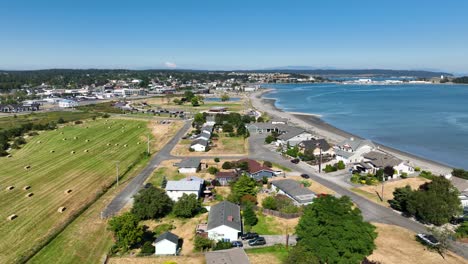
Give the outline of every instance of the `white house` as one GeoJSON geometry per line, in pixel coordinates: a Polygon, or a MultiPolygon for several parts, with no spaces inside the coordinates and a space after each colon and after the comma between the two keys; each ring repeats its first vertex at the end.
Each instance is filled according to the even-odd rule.
{"type": "Polygon", "coordinates": [[[197,139],[192,142],[190,148],[197,152],[205,152],[207,150],[208,146],[208,141],[204,139],[197,139]]]}
{"type": "Polygon", "coordinates": [[[167,181],[167,183],[165,189],[168,196],[174,201],[178,201],[183,195],[184,194],[190,195],[191,194],[195,194],[199,199],[201,192],[203,183],[202,183],[198,181],[188,181],[185,180],[181,181],[167,181]]]}
{"type": "Polygon", "coordinates": [[[342,161],[346,164],[350,163],[354,163],[363,161],[363,155],[375,149],[375,145],[369,140],[364,140],[351,138],[343,141],[335,146],[335,152],[337,161],[342,161]]]}
{"type": "Polygon", "coordinates": [[[280,194],[284,195],[290,198],[294,203],[297,206],[310,204],[316,196],[316,194],[296,181],[290,179],[271,181],[271,191],[280,194]]]}
{"type": "Polygon", "coordinates": [[[388,166],[393,168],[396,173],[391,177],[395,178],[399,176],[403,173],[410,174],[414,172],[414,169],[405,162],[399,159],[388,154],[375,151],[372,151],[367,153],[363,154],[363,160],[359,163],[354,166],[357,169],[367,173],[371,173],[375,174],[378,170],[383,169],[388,166]]]}
{"type": "Polygon", "coordinates": [[[170,232],[166,232],[157,237],[153,244],[155,247],[155,255],[177,255],[179,246],[179,237],[174,234],[170,232]]]}
{"type": "Polygon", "coordinates": [[[289,127],[286,132],[278,136],[276,144],[278,145],[276,146],[285,146],[289,143],[290,146],[295,146],[301,142],[313,139],[314,138],[312,134],[299,128],[293,127],[289,127]]]}
{"type": "Polygon", "coordinates": [[[210,209],[207,226],[208,237],[211,239],[216,240],[234,241],[237,240],[242,231],[242,222],[240,212],[240,207],[233,203],[227,201],[223,201],[211,207],[210,209]]]}
{"type": "Polygon", "coordinates": [[[207,132],[203,131],[203,132],[199,134],[196,138],[197,139],[202,139],[207,141],[211,138],[211,134],[207,132]]]}
{"type": "Polygon", "coordinates": [[[59,107],[64,108],[70,108],[78,106],[78,103],[77,102],[73,100],[64,99],[59,101],[58,102],[59,107]]]}
{"type": "Polygon", "coordinates": [[[179,173],[191,173],[193,174],[198,172],[200,168],[201,164],[200,159],[196,158],[187,158],[183,160],[177,165],[179,169],[178,170],[179,173]]]}

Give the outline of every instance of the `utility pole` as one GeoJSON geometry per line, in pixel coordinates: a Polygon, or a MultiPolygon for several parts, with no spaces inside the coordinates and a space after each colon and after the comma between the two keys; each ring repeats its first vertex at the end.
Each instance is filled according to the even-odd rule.
{"type": "Polygon", "coordinates": [[[147,155],[150,156],[150,137],[148,133],[147,138],[147,155]]]}
{"type": "Polygon", "coordinates": [[[320,152],[319,157],[319,173],[321,173],[322,156],[322,153],[321,144],[319,143],[317,143],[316,146],[319,147],[320,152]]]}
{"type": "Polygon", "coordinates": [[[384,200],[384,183],[386,178],[384,173],[382,183],[382,203],[384,200]]]}

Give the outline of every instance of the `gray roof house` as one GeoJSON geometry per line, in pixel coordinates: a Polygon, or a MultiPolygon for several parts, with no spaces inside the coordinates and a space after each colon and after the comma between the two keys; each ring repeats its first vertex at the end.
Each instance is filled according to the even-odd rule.
{"type": "Polygon", "coordinates": [[[403,161],[397,158],[387,154],[374,151],[364,154],[363,157],[369,161],[366,162],[370,162],[374,167],[381,168],[383,168],[387,166],[393,167],[398,165],[402,163],[403,161]]]}
{"type": "Polygon", "coordinates": [[[199,134],[196,138],[198,139],[202,139],[209,140],[211,138],[211,134],[204,131],[203,132],[199,134]]]}
{"type": "Polygon", "coordinates": [[[207,227],[208,236],[212,239],[217,240],[228,240],[233,241],[238,239],[240,231],[242,233],[242,221],[240,213],[240,209],[239,205],[226,201],[224,201],[210,207],[208,220],[207,227]]]}
{"type": "Polygon", "coordinates": [[[185,158],[187,159],[183,159],[178,165],[177,164],[178,168],[194,168],[198,169],[199,168],[201,163],[201,159],[197,158],[185,158]]]}
{"type": "Polygon", "coordinates": [[[360,148],[364,146],[370,146],[373,148],[375,148],[375,146],[372,141],[366,139],[362,139],[350,138],[351,139],[346,139],[338,144],[337,146],[341,149],[347,151],[356,151],[360,148]]]}
{"type": "Polygon", "coordinates": [[[249,264],[250,262],[248,257],[243,248],[232,248],[230,249],[224,250],[220,250],[208,252],[205,253],[206,263],[207,264],[249,264]]]}
{"type": "Polygon", "coordinates": [[[209,143],[208,140],[203,139],[201,138],[202,139],[197,139],[193,141],[192,140],[191,146],[194,146],[198,144],[204,146],[205,148],[207,147],[209,143]]]}
{"type": "Polygon", "coordinates": [[[283,180],[273,181],[271,183],[273,191],[277,191],[279,194],[283,194],[287,196],[294,201],[295,205],[303,205],[310,204],[316,196],[316,194],[310,190],[306,188],[298,182],[294,180],[288,179],[283,180]]]}
{"type": "Polygon", "coordinates": [[[190,181],[184,180],[180,180],[178,181],[167,181],[167,183],[165,189],[167,191],[200,191],[201,189],[202,182],[198,181],[190,181]]]}
{"type": "Polygon", "coordinates": [[[177,244],[179,240],[179,237],[176,235],[170,232],[166,232],[157,237],[154,243],[156,243],[163,240],[167,240],[169,241],[177,244]]]}

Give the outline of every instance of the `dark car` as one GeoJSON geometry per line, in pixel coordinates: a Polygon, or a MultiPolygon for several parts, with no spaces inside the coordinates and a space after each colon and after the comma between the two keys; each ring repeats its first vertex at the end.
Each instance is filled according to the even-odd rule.
{"type": "Polygon", "coordinates": [[[294,159],[292,159],[291,162],[295,164],[298,164],[300,160],[296,158],[294,159]]]}
{"type": "Polygon", "coordinates": [[[240,241],[234,241],[231,243],[232,247],[243,247],[243,243],[240,241]]]}
{"type": "Polygon", "coordinates": [[[307,174],[301,174],[300,176],[305,179],[309,179],[311,177],[307,174]]]}
{"type": "Polygon", "coordinates": [[[251,246],[265,245],[266,243],[265,238],[263,237],[258,237],[258,238],[250,240],[249,240],[248,244],[251,246]]]}
{"type": "Polygon", "coordinates": [[[242,235],[241,234],[241,239],[244,240],[248,240],[257,238],[260,236],[256,233],[253,233],[249,232],[247,233],[246,233],[242,235]]]}

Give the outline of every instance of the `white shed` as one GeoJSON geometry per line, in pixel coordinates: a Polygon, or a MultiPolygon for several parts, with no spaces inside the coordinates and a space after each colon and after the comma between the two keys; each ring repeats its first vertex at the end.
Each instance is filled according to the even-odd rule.
{"type": "Polygon", "coordinates": [[[155,255],[177,255],[177,253],[179,245],[179,237],[174,234],[170,232],[166,232],[161,235],[157,237],[157,238],[153,244],[155,247],[155,255]]]}

